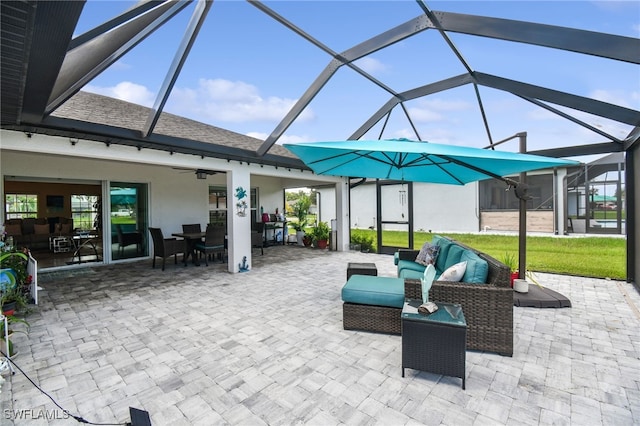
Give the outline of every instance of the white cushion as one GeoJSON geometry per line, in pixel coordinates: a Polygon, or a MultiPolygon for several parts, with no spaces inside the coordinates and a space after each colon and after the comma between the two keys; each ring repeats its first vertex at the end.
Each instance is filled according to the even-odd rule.
{"type": "Polygon", "coordinates": [[[453,265],[443,272],[438,279],[440,281],[444,281],[459,282],[462,278],[466,270],[467,261],[463,261],[453,265]]]}

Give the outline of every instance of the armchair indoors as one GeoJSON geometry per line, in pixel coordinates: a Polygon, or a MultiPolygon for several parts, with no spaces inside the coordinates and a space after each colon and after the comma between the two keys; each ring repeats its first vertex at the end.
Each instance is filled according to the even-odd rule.
{"type": "Polygon", "coordinates": [[[150,227],[149,229],[153,242],[153,268],[155,268],[156,257],[162,257],[162,269],[164,272],[165,266],[165,261],[167,257],[174,256],[174,263],[177,264],[177,255],[180,253],[184,253],[185,246],[184,241],[173,238],[164,238],[160,228],[154,228],[150,227]]]}

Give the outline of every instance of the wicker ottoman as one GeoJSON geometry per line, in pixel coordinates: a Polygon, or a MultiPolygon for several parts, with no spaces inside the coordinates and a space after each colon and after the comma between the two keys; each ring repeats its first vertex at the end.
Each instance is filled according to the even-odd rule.
{"type": "Polygon", "coordinates": [[[375,263],[359,263],[349,262],[347,269],[347,280],[353,275],[362,275],[377,276],[377,268],[375,263]]]}
{"type": "Polygon", "coordinates": [[[342,289],[343,311],[343,326],[345,330],[356,330],[395,334],[401,334],[401,313],[404,302],[404,280],[400,278],[371,276],[356,274],[349,279],[342,289]]]}

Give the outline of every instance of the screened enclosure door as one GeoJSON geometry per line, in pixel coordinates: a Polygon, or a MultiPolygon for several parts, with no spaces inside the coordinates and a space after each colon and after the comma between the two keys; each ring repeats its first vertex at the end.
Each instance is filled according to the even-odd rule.
{"type": "Polygon", "coordinates": [[[395,253],[399,248],[413,248],[413,187],[411,182],[381,181],[377,181],[377,226],[378,230],[377,237],[378,253],[391,254],[395,253]]]}
{"type": "Polygon", "coordinates": [[[143,257],[148,255],[148,207],[147,203],[148,191],[146,184],[119,182],[111,182],[109,190],[111,211],[109,221],[111,233],[111,256],[113,260],[143,257]]]}

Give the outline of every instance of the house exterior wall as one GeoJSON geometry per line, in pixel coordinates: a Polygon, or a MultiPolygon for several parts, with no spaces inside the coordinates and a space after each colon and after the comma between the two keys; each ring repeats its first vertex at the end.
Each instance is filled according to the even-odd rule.
{"type": "MultiPolygon", "coordinates": [[[[191,173],[185,173],[165,167],[139,164],[134,165],[123,162],[107,162],[99,160],[82,158],[56,157],[52,159],[51,155],[19,152],[3,152],[1,162],[2,174],[30,179],[59,179],[65,181],[91,181],[100,182],[104,180],[143,183],[149,184],[149,198],[150,226],[162,228],[164,233],[179,232],[183,223],[208,223],[208,185],[206,180],[199,180],[191,173]]],[[[108,203],[104,203],[103,210],[106,218],[108,216],[108,203]]]]}
{"type": "Polygon", "coordinates": [[[259,187],[259,192],[258,196],[259,200],[258,211],[262,206],[265,213],[270,213],[274,214],[277,208],[279,213],[283,213],[284,204],[283,185],[282,179],[278,177],[260,176],[253,175],[251,179],[251,187],[259,187]]]}
{"type": "Polygon", "coordinates": [[[331,227],[331,221],[337,218],[336,203],[336,192],[334,188],[321,188],[316,191],[319,195],[320,202],[318,214],[318,220],[325,222],[331,227]]]}
{"type": "MultiPolygon", "coordinates": [[[[477,202],[478,187],[476,183],[471,183],[463,186],[443,185],[423,183],[413,183],[413,199],[414,231],[420,230],[438,232],[477,232],[479,228],[479,222],[477,202]]],[[[376,188],[375,183],[366,183],[351,189],[351,227],[360,229],[375,228],[377,220],[376,205],[376,188]]],[[[400,211],[399,204],[396,209],[400,211]]],[[[390,208],[394,208],[393,204],[390,208]]]]}
{"type": "MultiPolygon", "coordinates": [[[[226,186],[228,191],[228,207],[235,212],[235,187],[227,186],[235,182],[244,182],[259,188],[259,201],[257,208],[263,205],[266,212],[283,211],[284,203],[283,189],[288,187],[341,182],[341,178],[329,176],[319,176],[307,171],[285,169],[220,159],[180,154],[170,154],[166,152],[118,145],[110,145],[82,140],[72,142],[67,138],[35,134],[29,137],[22,132],[0,130],[0,199],[4,201],[4,177],[35,181],[88,182],[99,184],[106,181],[129,182],[147,184],[149,193],[149,225],[162,228],[165,235],[181,231],[183,223],[196,223],[205,224],[209,222],[209,185],[226,186]],[[198,168],[226,172],[208,176],[204,179],[197,179],[194,171],[198,168]],[[227,181],[227,175],[237,173],[237,180],[227,181]]],[[[103,218],[109,218],[109,203],[103,203],[103,218]]],[[[107,232],[103,242],[107,248],[111,243],[111,236],[107,232]]],[[[228,230],[238,229],[237,224],[231,223],[228,230]]],[[[237,219],[230,210],[228,218],[237,219]]],[[[250,251],[248,260],[251,265],[250,251]]]]}

